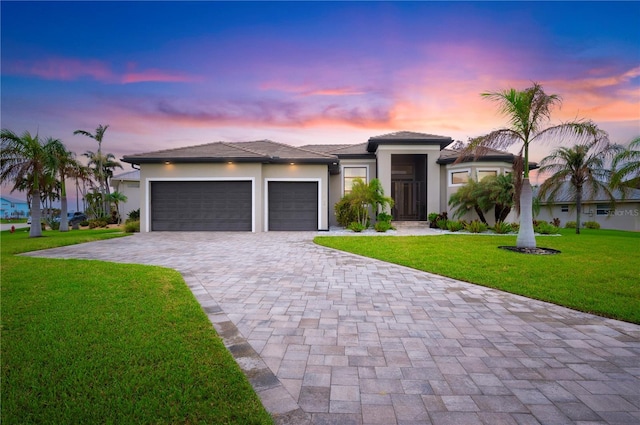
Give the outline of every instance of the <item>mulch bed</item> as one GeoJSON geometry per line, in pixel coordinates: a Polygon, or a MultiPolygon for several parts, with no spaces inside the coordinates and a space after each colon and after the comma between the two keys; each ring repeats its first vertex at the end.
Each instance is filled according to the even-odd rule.
{"type": "Polygon", "coordinates": [[[514,246],[499,246],[498,248],[525,254],[540,255],[550,255],[557,254],[561,253],[561,251],[549,248],[540,247],[532,248],[521,248],[514,246]]]}

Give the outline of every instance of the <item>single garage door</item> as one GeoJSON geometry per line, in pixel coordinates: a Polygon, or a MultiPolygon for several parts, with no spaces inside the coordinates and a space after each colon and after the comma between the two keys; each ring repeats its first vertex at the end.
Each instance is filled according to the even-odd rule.
{"type": "Polygon", "coordinates": [[[273,181],[268,183],[268,212],[269,230],[278,230],[282,231],[289,230],[318,230],[318,182],[275,182],[273,181]]]}
{"type": "Polygon", "coordinates": [[[161,181],[151,183],[151,231],[252,231],[252,186],[250,181],[161,181]]]}

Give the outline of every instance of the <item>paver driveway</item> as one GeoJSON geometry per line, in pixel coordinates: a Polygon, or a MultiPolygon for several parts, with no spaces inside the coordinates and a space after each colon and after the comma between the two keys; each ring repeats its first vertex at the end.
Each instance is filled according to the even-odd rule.
{"type": "Polygon", "coordinates": [[[312,244],[313,232],[273,233],[256,234],[234,233],[152,233],[43,251],[31,255],[54,257],[86,258],[167,266],[179,270],[252,383],[266,407],[280,423],[349,424],[636,424],[640,423],[640,326],[609,320],[458,281],[320,247],[312,244]]]}

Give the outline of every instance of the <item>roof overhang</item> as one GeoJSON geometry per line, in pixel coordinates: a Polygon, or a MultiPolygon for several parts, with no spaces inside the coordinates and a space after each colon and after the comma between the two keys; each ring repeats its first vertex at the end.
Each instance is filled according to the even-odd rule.
{"type": "Polygon", "coordinates": [[[400,145],[405,146],[409,145],[414,146],[423,146],[427,145],[432,146],[438,146],[440,150],[451,144],[454,141],[450,138],[430,138],[418,139],[414,138],[408,139],[397,139],[369,138],[367,145],[367,152],[375,153],[380,145],[391,146],[395,146],[400,145]]]}

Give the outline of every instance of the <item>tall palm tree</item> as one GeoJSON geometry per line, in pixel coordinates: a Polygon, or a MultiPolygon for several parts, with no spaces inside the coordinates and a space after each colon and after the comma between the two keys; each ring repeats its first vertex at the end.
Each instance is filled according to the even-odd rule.
{"type": "Polygon", "coordinates": [[[115,156],[111,153],[94,152],[89,150],[84,153],[84,156],[89,159],[88,167],[93,167],[94,174],[99,182],[100,193],[102,197],[102,208],[103,216],[108,216],[110,212],[109,199],[110,192],[109,183],[110,178],[113,177],[113,172],[117,167],[122,169],[122,165],[119,162],[115,160],[115,156]]]}
{"type": "Polygon", "coordinates": [[[602,191],[613,204],[615,198],[608,185],[611,172],[606,166],[606,161],[612,158],[618,149],[617,145],[601,144],[597,139],[591,142],[570,147],[559,147],[541,161],[540,174],[553,173],[540,187],[538,195],[541,200],[554,201],[558,195],[569,189],[569,194],[576,202],[576,234],[580,234],[582,203],[586,189],[588,195],[593,196],[602,191]]]}
{"type": "Polygon", "coordinates": [[[98,181],[100,192],[103,196],[104,211],[106,215],[108,211],[108,198],[107,200],[108,185],[105,181],[104,174],[102,150],[101,147],[104,135],[109,126],[100,124],[93,134],[83,130],[78,130],[74,131],[74,135],[80,134],[93,139],[98,143],[98,149],[96,157],[98,162],[96,165],[96,177],[98,181]]]}
{"type": "Polygon", "coordinates": [[[60,224],[59,231],[64,232],[69,230],[67,214],[68,210],[66,186],[66,179],[73,176],[79,165],[75,158],[75,154],[67,149],[63,142],[57,139],[50,139],[47,143],[48,153],[53,164],[54,171],[58,174],[60,185],[60,193],[61,207],[60,224]]]}
{"type": "Polygon", "coordinates": [[[615,157],[613,163],[614,172],[611,181],[611,186],[614,188],[618,188],[623,189],[627,186],[631,186],[640,188],[640,137],[636,137],[630,144],[627,149],[619,152],[615,157]]]}
{"type": "Polygon", "coordinates": [[[471,155],[480,156],[484,154],[488,148],[503,149],[518,144],[522,145],[518,156],[523,160],[514,162],[514,171],[516,179],[516,189],[519,193],[520,204],[520,223],[516,246],[520,248],[536,248],[536,242],[533,227],[532,200],[532,191],[529,179],[529,144],[539,141],[559,141],[567,137],[580,141],[594,140],[607,141],[608,135],[599,129],[592,121],[588,120],[569,122],[547,127],[542,126],[551,119],[551,110],[562,103],[559,96],[554,94],[550,95],[545,93],[541,85],[534,83],[531,87],[522,90],[510,89],[498,92],[489,92],[480,94],[485,98],[498,104],[500,112],[506,116],[509,122],[509,127],[496,130],[486,135],[473,139],[456,161],[460,162],[471,155]]]}
{"type": "Polygon", "coordinates": [[[32,136],[27,130],[20,136],[7,129],[2,129],[0,135],[1,144],[0,157],[0,182],[10,182],[14,184],[12,191],[17,189],[22,185],[26,183],[25,187],[32,200],[31,207],[32,224],[30,228],[29,237],[42,237],[41,225],[41,202],[45,177],[49,168],[49,157],[47,153],[47,148],[38,135],[32,136]]]}

